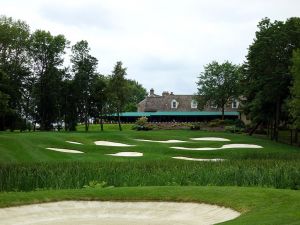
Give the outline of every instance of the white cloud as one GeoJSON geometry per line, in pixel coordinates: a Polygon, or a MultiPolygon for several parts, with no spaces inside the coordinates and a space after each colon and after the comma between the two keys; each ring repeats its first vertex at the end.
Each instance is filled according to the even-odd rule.
{"type": "Polygon", "coordinates": [[[99,59],[99,70],[103,73],[110,73],[116,61],[121,60],[128,69],[128,77],[137,80],[148,89],[152,87],[159,93],[166,89],[177,93],[186,94],[196,92],[196,80],[204,65],[214,60],[223,61],[228,60],[234,63],[243,63],[248,47],[252,42],[255,34],[257,24],[263,17],[268,17],[274,20],[284,20],[289,17],[297,16],[300,5],[299,0],[267,0],[263,1],[257,0],[247,0],[243,1],[235,0],[208,0],[204,1],[192,0],[74,0],[63,1],[53,0],[40,1],[36,0],[27,1],[17,0],[0,0],[0,13],[18,19],[24,20],[34,29],[45,29],[54,34],[64,34],[73,44],[83,39],[88,41],[92,50],[92,54],[99,59]]]}

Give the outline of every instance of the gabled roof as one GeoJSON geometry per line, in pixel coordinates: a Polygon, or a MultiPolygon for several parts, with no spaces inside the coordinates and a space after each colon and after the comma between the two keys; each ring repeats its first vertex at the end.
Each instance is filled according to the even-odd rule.
{"type": "Polygon", "coordinates": [[[144,111],[146,112],[165,111],[199,111],[196,109],[191,109],[191,102],[194,98],[194,96],[192,95],[169,95],[165,96],[151,96],[145,97],[147,98],[138,104],[145,104],[145,108],[144,111]],[[177,108],[172,109],[171,107],[171,103],[174,99],[175,100],[179,103],[178,104],[177,108]]]}

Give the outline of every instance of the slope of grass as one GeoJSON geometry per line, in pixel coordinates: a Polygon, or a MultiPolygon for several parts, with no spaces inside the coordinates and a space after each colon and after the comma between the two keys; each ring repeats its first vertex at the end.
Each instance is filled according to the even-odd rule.
{"type": "Polygon", "coordinates": [[[108,153],[115,153],[121,151],[136,151],[144,153],[144,157],[136,160],[165,160],[169,159],[173,156],[179,156],[207,158],[244,159],[300,159],[300,150],[299,148],[273,142],[268,140],[251,137],[245,135],[215,132],[192,131],[186,130],[172,130],[167,131],[163,130],[144,132],[133,131],[128,129],[121,132],[112,129],[102,132],[49,132],[13,133],[0,132],[0,163],[36,162],[79,161],[127,161],[130,159],[107,156],[108,153]],[[262,149],[230,149],[211,151],[184,151],[168,148],[172,146],[193,147],[220,147],[224,144],[229,144],[232,143],[256,144],[265,147],[262,149]],[[112,141],[135,145],[135,147],[121,148],[114,147],[96,146],[93,142],[99,140],[103,140],[112,141]],[[136,141],[133,139],[144,139],[161,140],[176,139],[189,141],[185,143],[171,144],[153,143],[136,141]],[[190,138],[197,137],[206,137],[212,136],[228,138],[232,141],[229,142],[191,141],[190,138]],[[48,147],[73,149],[85,152],[85,154],[72,154],[56,152],[45,149],[48,147]],[[67,141],[75,141],[83,143],[85,145],[76,145],[65,142],[67,141]]]}
{"type": "Polygon", "coordinates": [[[129,126],[121,133],[111,125],[113,129],[102,132],[97,131],[91,132],[60,132],[0,133],[0,191],[23,190],[33,190],[39,188],[52,188],[56,189],[73,188],[80,188],[91,180],[105,181],[114,186],[145,186],[178,185],[218,185],[257,186],[296,189],[300,189],[300,149],[295,147],[276,143],[263,139],[255,138],[239,134],[182,130],[165,130],[142,132],[129,130],[129,126]],[[172,146],[199,147],[217,147],[232,143],[256,144],[264,147],[260,149],[230,149],[211,151],[185,151],[168,148],[172,146]],[[172,159],[171,156],[182,156],[200,158],[223,158],[228,160],[223,162],[195,162],[172,159]],[[115,147],[97,146],[93,143],[98,140],[112,141],[135,145],[134,147],[115,147]],[[144,153],[143,157],[132,158],[120,157],[114,157],[106,154],[119,152],[122,151],[136,151],[144,153]],[[188,141],[184,143],[171,144],[140,142],[135,139],[143,139],[162,140],[175,139],[188,141]],[[191,141],[191,137],[211,137],[229,138],[231,142],[191,141]],[[72,154],[50,151],[46,147],[65,148],[83,151],[86,154],[72,154]],[[65,141],[76,141],[85,145],[73,145],[65,141]]]}
{"type": "Polygon", "coordinates": [[[168,201],[191,202],[198,202],[218,205],[232,208],[242,213],[242,215],[234,220],[223,223],[222,224],[234,225],[236,224],[251,225],[255,224],[272,225],[295,225],[300,224],[300,191],[258,188],[224,187],[215,187],[211,186],[209,187],[136,187],[96,189],[90,188],[91,189],[48,191],[23,192],[15,193],[0,193],[0,207],[4,207],[43,202],[67,200],[103,200],[126,201],[168,201]]]}

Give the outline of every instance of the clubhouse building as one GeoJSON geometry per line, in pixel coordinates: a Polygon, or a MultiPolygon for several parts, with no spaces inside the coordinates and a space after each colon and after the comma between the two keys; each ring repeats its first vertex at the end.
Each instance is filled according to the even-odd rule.
{"type": "MultiPolygon", "coordinates": [[[[147,117],[149,122],[187,122],[208,121],[213,119],[217,119],[222,117],[222,113],[220,109],[213,105],[206,105],[202,112],[198,108],[197,102],[194,95],[176,95],[172,92],[164,92],[160,95],[155,94],[152,88],[149,95],[143,100],[138,104],[138,108],[137,112],[126,112],[121,114],[121,120],[124,122],[134,122],[138,118],[143,116],[147,117]]],[[[239,105],[239,101],[234,99],[226,105],[224,115],[226,119],[235,119],[240,118],[239,105]]]]}

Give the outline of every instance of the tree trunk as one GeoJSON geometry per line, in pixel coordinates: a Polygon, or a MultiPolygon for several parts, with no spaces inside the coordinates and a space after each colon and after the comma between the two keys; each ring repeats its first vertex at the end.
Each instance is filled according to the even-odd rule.
{"type": "Polygon", "coordinates": [[[222,120],[224,120],[224,108],[225,108],[223,104],[222,109],[222,120]]]}
{"type": "Polygon", "coordinates": [[[250,136],[253,135],[253,134],[257,129],[262,122],[261,120],[260,122],[258,122],[252,130],[250,130],[249,134],[250,136]]]}
{"type": "Polygon", "coordinates": [[[118,118],[119,130],[122,131],[121,123],[120,118],[120,113],[118,109],[117,114],[118,118]]]}
{"type": "Polygon", "coordinates": [[[280,106],[280,101],[278,100],[277,99],[276,106],[275,120],[274,127],[274,138],[277,143],[278,141],[278,134],[279,130],[278,132],[279,122],[280,106]]]}
{"type": "Polygon", "coordinates": [[[5,125],[5,121],[4,116],[1,116],[1,128],[0,129],[1,131],[4,130],[5,125]]]}
{"type": "Polygon", "coordinates": [[[293,130],[291,128],[290,133],[290,144],[293,145],[293,130]]]}
{"type": "Polygon", "coordinates": [[[100,126],[102,132],[103,130],[103,110],[101,107],[100,114],[100,126]]]}
{"type": "Polygon", "coordinates": [[[271,123],[271,129],[270,127],[271,132],[270,139],[273,140],[274,140],[274,131],[275,123],[275,119],[273,119],[271,123]]]}
{"type": "Polygon", "coordinates": [[[294,140],[297,146],[298,144],[298,130],[296,127],[295,132],[294,136],[295,134],[294,139],[294,140]]]}
{"type": "Polygon", "coordinates": [[[87,133],[88,129],[88,118],[86,114],[85,116],[85,120],[84,118],[85,122],[85,130],[87,133]]]}
{"type": "Polygon", "coordinates": [[[64,127],[65,131],[69,130],[67,128],[66,116],[66,113],[64,113],[64,127]]]}

